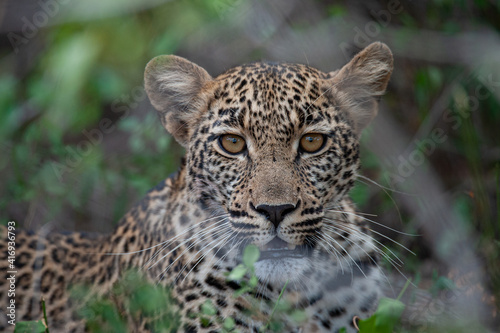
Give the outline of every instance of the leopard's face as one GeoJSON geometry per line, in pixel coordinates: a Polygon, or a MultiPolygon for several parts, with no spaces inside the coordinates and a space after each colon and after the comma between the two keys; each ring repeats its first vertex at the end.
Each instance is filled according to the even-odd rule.
{"type": "Polygon", "coordinates": [[[330,241],[324,234],[323,226],[325,211],[334,208],[352,186],[358,166],[358,138],[342,109],[341,102],[335,98],[335,88],[327,75],[307,66],[268,64],[259,63],[236,68],[214,80],[207,109],[194,132],[188,147],[187,161],[190,177],[190,185],[198,200],[204,198],[207,205],[221,213],[228,213],[226,224],[228,228],[224,250],[229,251],[228,258],[234,258],[241,246],[250,243],[256,244],[261,250],[261,258],[255,267],[257,275],[268,280],[293,278],[302,274],[314,263],[311,259],[314,251],[324,251],[326,256],[331,245],[317,244],[330,241]]]}
{"type": "Polygon", "coordinates": [[[341,258],[347,254],[352,261],[356,260],[356,251],[366,251],[359,243],[357,248],[351,244],[362,242],[362,229],[339,218],[339,211],[344,212],[349,209],[342,200],[352,186],[359,166],[358,155],[358,139],[360,131],[376,113],[376,97],[384,92],[392,67],[392,57],[389,50],[383,44],[372,44],[338,72],[327,73],[302,65],[255,63],[234,68],[213,79],[204,70],[182,58],[169,56],[153,60],[146,71],[146,89],[153,104],[160,112],[163,124],[187,149],[187,184],[191,202],[201,204],[213,217],[203,223],[207,230],[200,232],[200,245],[207,252],[212,251],[216,262],[229,262],[235,265],[241,258],[241,249],[249,243],[257,245],[261,251],[261,256],[255,267],[258,277],[263,281],[279,283],[298,280],[311,271],[342,264],[341,258]]]}

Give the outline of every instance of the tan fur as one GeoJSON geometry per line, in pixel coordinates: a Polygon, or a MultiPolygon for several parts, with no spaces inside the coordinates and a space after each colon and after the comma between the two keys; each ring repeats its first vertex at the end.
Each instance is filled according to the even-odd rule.
{"type": "Polygon", "coordinates": [[[359,53],[345,66],[332,77],[332,85],[339,93],[341,105],[345,106],[355,124],[356,131],[359,132],[368,125],[377,113],[376,100],[372,97],[379,97],[384,94],[393,68],[393,58],[390,49],[383,43],[377,42],[371,44],[359,53]]]}
{"type": "Polygon", "coordinates": [[[191,128],[190,124],[196,121],[196,112],[201,110],[205,101],[202,92],[203,87],[212,79],[208,73],[202,68],[192,63],[181,57],[171,55],[169,56],[159,56],[150,61],[146,67],[144,79],[145,79],[145,89],[153,105],[159,112],[161,121],[167,129],[183,146],[187,146],[187,141],[190,135],[186,131],[191,128]]]}
{"type": "MultiPolygon", "coordinates": [[[[184,323],[181,332],[219,332],[225,317],[236,318],[236,328],[243,332],[252,332],[260,329],[269,317],[281,291],[287,284],[282,299],[306,314],[306,322],[297,324],[288,317],[281,318],[286,332],[332,332],[346,326],[348,332],[353,332],[352,316],[368,317],[373,310],[381,293],[382,273],[376,259],[380,254],[362,217],[356,214],[355,208],[348,196],[359,167],[359,133],[377,113],[377,100],[385,91],[392,69],[392,57],[387,45],[376,43],[369,46],[340,70],[326,74],[306,65],[266,63],[256,63],[235,67],[213,79],[205,70],[183,58],[172,56],[154,58],[145,69],[145,87],[153,106],[158,110],[162,124],[187,150],[185,162],[175,176],[162,182],[122,219],[113,234],[92,239],[79,234],[42,236],[19,233],[17,249],[19,272],[17,321],[40,318],[39,295],[46,297],[51,332],[83,332],[85,324],[73,314],[86,300],[69,303],[67,286],[77,283],[89,284],[93,293],[112,297],[113,286],[130,267],[141,270],[149,280],[171,287],[184,323]],[[242,249],[248,242],[260,246],[262,258],[254,266],[259,282],[257,289],[258,311],[249,317],[245,312],[254,303],[249,295],[234,298],[238,283],[227,281],[226,274],[240,263],[242,249]],[[224,134],[238,135],[246,141],[246,149],[236,156],[224,150],[219,141],[224,134]],[[321,134],[325,143],[317,152],[305,152],[299,145],[302,136],[312,133],[321,134]],[[208,325],[200,320],[200,307],[208,300],[215,302],[218,312],[208,325]]],[[[146,321],[123,310],[122,314],[134,332],[146,331],[146,321]]],[[[6,244],[1,242],[0,270],[6,272],[6,244]]],[[[0,282],[0,301],[5,304],[8,287],[3,278],[0,282]]],[[[126,309],[126,301],[120,301],[119,308],[126,309]]],[[[5,321],[0,321],[0,330],[7,328],[5,321]]]]}

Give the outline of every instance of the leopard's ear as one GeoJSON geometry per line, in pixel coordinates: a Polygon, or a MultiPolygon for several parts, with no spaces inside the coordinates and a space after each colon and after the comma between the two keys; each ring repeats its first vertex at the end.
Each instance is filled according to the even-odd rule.
{"type": "Polygon", "coordinates": [[[158,112],[163,125],[175,138],[180,144],[186,147],[191,134],[192,126],[197,120],[205,103],[205,97],[203,93],[203,87],[212,80],[211,76],[202,68],[195,64],[181,57],[170,55],[163,55],[154,58],[147,64],[144,77],[145,81],[145,89],[152,104],[158,112]]]}
{"type": "Polygon", "coordinates": [[[340,109],[345,110],[348,114],[349,119],[354,123],[355,131],[359,134],[363,128],[365,128],[376,115],[378,110],[378,101],[385,91],[393,69],[393,57],[391,52],[387,45],[379,42],[374,42],[360,52],[347,64],[337,72],[332,73],[329,84],[334,86],[336,92],[335,97],[340,109]]]}

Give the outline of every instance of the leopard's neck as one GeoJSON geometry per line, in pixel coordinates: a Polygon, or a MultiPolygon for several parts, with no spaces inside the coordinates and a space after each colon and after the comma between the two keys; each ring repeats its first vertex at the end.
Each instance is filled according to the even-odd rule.
{"type": "Polygon", "coordinates": [[[115,231],[107,238],[101,251],[103,253],[108,253],[115,257],[119,270],[134,269],[144,270],[153,279],[159,278],[163,281],[171,282],[175,274],[186,265],[188,260],[196,262],[193,256],[198,256],[199,246],[193,241],[193,237],[202,227],[201,222],[209,218],[209,214],[203,208],[203,203],[195,201],[186,201],[190,194],[186,182],[186,170],[183,164],[179,171],[173,176],[164,180],[148,192],[144,198],[123,217],[115,231]],[[173,263],[167,258],[167,254],[175,254],[174,258],[184,253],[184,257],[173,263]]]}

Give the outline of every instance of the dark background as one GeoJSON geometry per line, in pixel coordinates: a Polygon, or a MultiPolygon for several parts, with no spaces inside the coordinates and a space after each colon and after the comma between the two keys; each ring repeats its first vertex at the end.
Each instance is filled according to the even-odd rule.
{"type": "MultiPolygon", "coordinates": [[[[205,1],[119,0],[45,0],[37,1],[13,0],[0,3],[0,224],[13,220],[23,229],[68,230],[110,232],[125,212],[153,186],[176,170],[183,151],[164,131],[143,90],[143,70],[149,59],[161,54],[177,54],[197,63],[214,76],[235,65],[256,60],[283,61],[305,63],[325,71],[337,69],[361,48],[376,40],[386,42],[395,54],[395,69],[378,116],[362,137],[363,176],[352,193],[362,212],[374,215],[372,225],[388,256],[401,258],[405,265],[389,267],[397,287],[402,278],[400,271],[421,289],[431,292],[457,288],[477,294],[486,323],[498,321],[497,307],[500,301],[500,3],[492,0],[460,1],[306,1],[290,0],[268,1],[224,0],[205,1]]],[[[439,317],[440,311],[429,314],[439,317]]]]}

